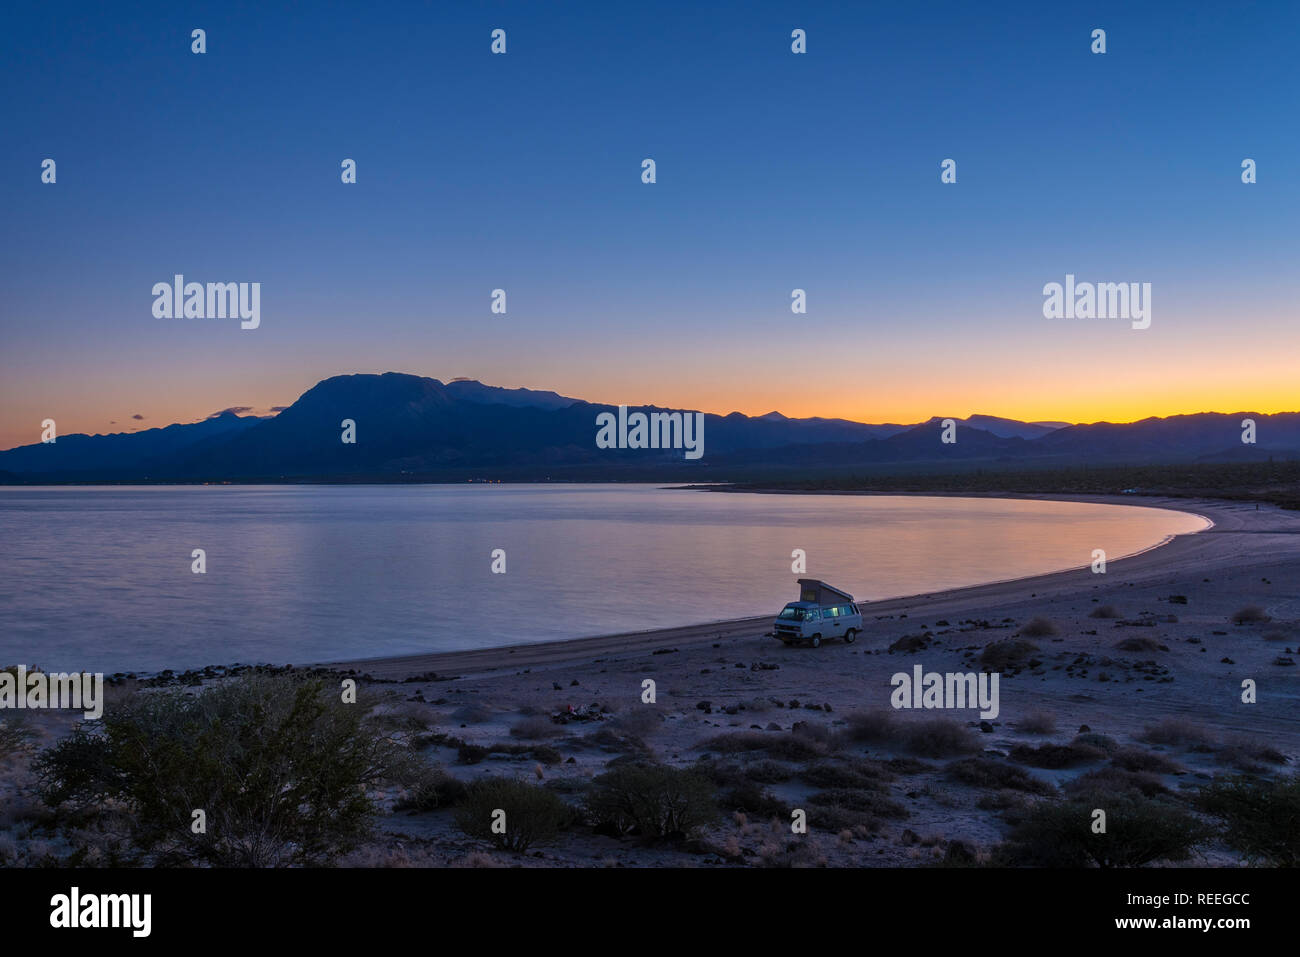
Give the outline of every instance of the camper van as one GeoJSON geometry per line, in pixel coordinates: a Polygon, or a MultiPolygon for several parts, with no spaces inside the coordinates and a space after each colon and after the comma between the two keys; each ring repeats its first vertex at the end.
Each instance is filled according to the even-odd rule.
{"type": "Polygon", "coordinates": [[[851,595],[817,580],[799,578],[800,596],[798,601],[788,603],[776,618],[771,635],[787,644],[806,640],[814,647],[818,647],[824,639],[841,638],[847,643],[853,643],[862,627],[862,615],[859,607],[851,595]]]}

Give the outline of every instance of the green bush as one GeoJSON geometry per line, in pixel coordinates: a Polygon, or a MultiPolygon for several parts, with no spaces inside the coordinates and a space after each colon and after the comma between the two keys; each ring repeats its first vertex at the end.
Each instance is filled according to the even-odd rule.
{"type": "Polygon", "coordinates": [[[218,866],[273,866],[323,863],[355,846],[369,832],[375,810],[366,787],[408,772],[407,751],[367,720],[365,706],[345,703],[319,679],[301,680],[289,676],[248,675],[190,694],[180,690],[137,693],[107,713],[94,734],[83,725],[38,757],[35,766],[46,803],[90,809],[110,798],[125,805],[135,846],[155,854],[157,863],[200,862],[218,866]],[[205,833],[192,831],[196,809],[206,814],[205,833]]]}
{"type": "Polygon", "coordinates": [[[467,792],[467,785],[440,768],[429,767],[421,771],[408,785],[406,794],[394,802],[393,810],[419,812],[435,810],[452,806],[464,799],[467,792]]]}
{"type": "Polygon", "coordinates": [[[1200,792],[1197,805],[1225,823],[1225,842],[1243,853],[1249,860],[1282,867],[1300,867],[1300,774],[1287,779],[1266,781],[1242,777],[1216,781],[1200,792]]]}
{"type": "Polygon", "coordinates": [[[573,808],[556,794],[522,780],[506,778],[489,778],[470,783],[456,811],[457,826],[468,836],[489,841],[500,849],[522,853],[535,846],[551,843],[573,819],[573,808]],[[498,812],[504,812],[503,820],[498,812]]]}
{"type": "Polygon", "coordinates": [[[957,782],[979,788],[997,790],[1009,790],[1044,795],[1053,793],[1054,789],[1052,785],[1029,774],[1023,768],[985,757],[971,757],[951,763],[946,767],[946,775],[957,782]]]}
{"type": "Polygon", "coordinates": [[[33,733],[31,728],[22,717],[0,719],[0,758],[28,750],[32,745],[33,733]]]}
{"type": "Polygon", "coordinates": [[[1158,861],[1185,861],[1194,849],[1208,841],[1212,833],[1195,815],[1169,802],[1147,798],[1131,790],[1116,794],[1096,792],[1064,801],[1043,801],[1028,809],[1012,829],[1007,841],[995,848],[991,862],[1004,866],[1079,867],[1139,867],[1158,861]],[[1106,833],[1093,833],[1093,809],[1106,811],[1106,833]]]}
{"type": "Polygon", "coordinates": [[[683,837],[714,820],[718,814],[714,785],[702,772],[646,763],[626,763],[618,765],[595,778],[586,802],[586,811],[596,826],[610,829],[619,834],[634,832],[653,838],[683,837]]]}

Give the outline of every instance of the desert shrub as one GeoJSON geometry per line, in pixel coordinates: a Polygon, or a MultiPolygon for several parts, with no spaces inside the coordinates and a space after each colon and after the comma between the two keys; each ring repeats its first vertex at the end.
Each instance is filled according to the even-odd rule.
{"type": "Polygon", "coordinates": [[[760,784],[750,781],[739,781],[719,791],[717,801],[719,807],[757,817],[788,817],[789,806],[774,795],[760,784]]]}
{"type": "Polygon", "coordinates": [[[619,834],[633,832],[653,838],[683,837],[714,820],[718,814],[714,786],[707,776],[693,769],[679,769],[664,765],[644,763],[627,763],[615,767],[596,777],[586,799],[587,813],[596,826],[610,829],[619,834]]]}
{"type": "Polygon", "coordinates": [[[1077,734],[1071,744],[1094,748],[1109,754],[1121,750],[1118,742],[1109,736],[1099,732],[1088,731],[1077,734]]]}
{"type": "Polygon", "coordinates": [[[465,724],[474,724],[486,722],[494,716],[492,709],[480,702],[470,702],[458,708],[452,712],[452,717],[458,722],[465,724]]]}
{"type": "Polygon", "coordinates": [[[1025,797],[1023,793],[1008,789],[983,794],[976,800],[976,807],[982,810],[1010,812],[1017,814],[1029,806],[1029,799],[1025,797]]]}
{"type": "Polygon", "coordinates": [[[999,672],[1021,665],[1030,659],[1033,653],[1038,650],[1038,646],[1024,639],[1007,639],[990,643],[984,648],[980,657],[980,664],[985,671],[999,672]]]}
{"type": "Polygon", "coordinates": [[[429,767],[422,770],[412,781],[408,782],[405,794],[394,802],[394,811],[424,812],[450,807],[463,799],[467,791],[466,785],[440,768],[429,767]]]}
{"type": "Polygon", "coordinates": [[[1209,749],[1213,743],[1213,738],[1209,731],[1200,725],[1182,718],[1167,718],[1145,728],[1139,739],[1145,743],[1156,745],[1186,747],[1196,749],[1209,749]]]}
{"type": "Polygon", "coordinates": [[[563,734],[563,727],[550,720],[548,717],[537,715],[524,718],[510,728],[510,736],[526,740],[539,740],[557,737],[563,734]]]}
{"type": "Polygon", "coordinates": [[[615,730],[641,738],[659,729],[664,720],[663,716],[653,708],[641,707],[624,713],[613,719],[610,723],[615,730]]]}
{"type": "Polygon", "coordinates": [[[908,775],[925,773],[934,770],[934,766],[926,762],[910,757],[893,757],[881,762],[888,771],[898,774],[908,775]]]}
{"type": "Polygon", "coordinates": [[[563,754],[555,748],[544,745],[539,745],[531,748],[532,756],[539,762],[546,765],[553,765],[560,764],[564,759],[563,754]]]}
{"type": "Polygon", "coordinates": [[[894,713],[883,709],[876,709],[869,711],[859,711],[848,714],[846,719],[847,733],[851,740],[863,743],[879,744],[894,740],[897,727],[897,721],[894,713]]]}
{"type": "MultiPolygon", "coordinates": [[[[701,760],[692,769],[708,778],[717,788],[717,803],[720,808],[758,817],[784,817],[788,812],[787,806],[772,795],[760,782],[749,775],[750,766],[728,762],[701,760]]],[[[793,771],[788,771],[787,778],[793,776],[793,771]]]]}
{"type": "Polygon", "coordinates": [[[1243,777],[1217,780],[1200,792],[1197,799],[1198,807],[1223,821],[1225,842],[1242,853],[1249,861],[1281,867],[1300,867],[1300,775],[1294,775],[1287,779],[1268,781],[1243,777]]]}
{"type": "Polygon", "coordinates": [[[1028,622],[1020,629],[1019,634],[1032,638],[1039,637],[1051,637],[1059,634],[1059,627],[1052,621],[1043,617],[1035,617],[1028,622]]]}
{"type": "Polygon", "coordinates": [[[823,756],[827,753],[827,746],[804,734],[783,734],[749,731],[722,734],[705,741],[700,748],[726,753],[761,750],[767,752],[770,756],[794,761],[807,760],[823,756]]]}
{"type": "Polygon", "coordinates": [[[753,782],[764,784],[783,782],[791,779],[796,772],[787,765],[779,762],[768,760],[761,760],[752,762],[744,766],[741,772],[745,778],[753,782]]]}
{"type": "Polygon", "coordinates": [[[21,718],[0,718],[0,759],[29,750],[33,742],[34,734],[29,724],[21,718]]]}
{"type": "Polygon", "coordinates": [[[467,836],[492,842],[499,849],[522,853],[532,847],[551,843],[563,829],[573,821],[574,809],[553,792],[521,780],[506,778],[486,778],[471,783],[457,808],[455,817],[457,825],[467,836]],[[494,832],[493,825],[499,818],[498,812],[504,812],[504,827],[500,833],[494,832]]]}
{"type": "Polygon", "coordinates": [[[1275,748],[1262,742],[1246,738],[1235,738],[1225,743],[1217,752],[1215,758],[1217,763],[1231,766],[1242,772],[1256,774],[1268,771],[1267,765],[1281,765],[1287,762],[1287,756],[1275,748]]]}
{"type": "Polygon", "coordinates": [[[598,729],[583,736],[579,741],[580,746],[590,745],[595,746],[606,752],[615,752],[621,754],[636,754],[645,755],[649,753],[649,747],[643,739],[636,735],[620,733],[611,727],[603,726],[598,729]]]}
{"type": "Polygon", "coordinates": [[[1124,791],[1134,791],[1150,798],[1168,791],[1156,775],[1143,771],[1128,770],[1113,766],[1091,770],[1064,784],[1061,788],[1070,796],[1092,795],[1100,793],[1116,793],[1124,791]]]}
{"type": "Polygon", "coordinates": [[[1101,605],[1095,608],[1090,612],[1089,617],[1096,619],[1116,619],[1122,616],[1114,606],[1108,605],[1101,605]]]}
{"type": "Polygon", "coordinates": [[[461,743],[458,747],[458,762],[464,764],[475,764],[479,763],[488,757],[491,752],[489,748],[483,746],[466,743],[461,743]]]}
{"type": "Polygon", "coordinates": [[[906,818],[909,812],[902,804],[873,789],[847,788],[831,788],[808,795],[807,803],[814,806],[839,808],[878,818],[906,818]]]}
{"type": "Polygon", "coordinates": [[[782,844],[772,841],[760,847],[758,857],[760,866],[770,868],[802,868],[827,866],[826,858],[814,845],[806,841],[791,840],[782,844]]]}
{"type": "Polygon", "coordinates": [[[907,720],[898,718],[893,712],[882,710],[850,713],[847,718],[847,734],[850,739],[860,742],[887,745],[928,757],[945,757],[974,752],[980,749],[980,742],[968,728],[953,719],[938,716],[907,720]]]}
{"type": "Polygon", "coordinates": [[[835,737],[825,725],[807,721],[794,722],[791,731],[791,735],[821,748],[825,751],[834,750],[836,746],[835,737]]]}
{"type": "Polygon", "coordinates": [[[981,749],[981,743],[974,733],[964,725],[953,719],[940,717],[932,717],[902,723],[902,738],[907,750],[925,757],[940,758],[975,752],[981,749]]]}
{"type": "Polygon", "coordinates": [[[1020,767],[984,757],[974,757],[952,762],[945,770],[947,776],[960,783],[980,788],[1002,791],[1006,790],[1045,795],[1054,793],[1055,789],[1051,784],[1037,779],[1020,767]]]}
{"type": "Polygon", "coordinates": [[[1158,640],[1145,636],[1126,638],[1116,643],[1114,647],[1118,650],[1132,652],[1154,652],[1167,649],[1158,640]]]}
{"type": "Polygon", "coordinates": [[[1238,625],[1270,622],[1271,618],[1262,607],[1252,604],[1239,609],[1231,617],[1231,622],[1238,625]]]}
{"type": "Polygon", "coordinates": [[[1061,769],[1102,760],[1105,756],[1105,752],[1089,745],[1071,743],[1066,745],[1052,744],[1045,744],[1035,748],[1024,745],[1014,745],[1008,753],[1011,760],[1030,766],[1051,769],[1061,769]]]}
{"type": "Polygon", "coordinates": [[[1132,772],[1147,772],[1155,774],[1171,774],[1183,770],[1179,764],[1161,754],[1135,747],[1122,749],[1111,755],[1111,763],[1121,769],[1132,772]]]}
{"type": "Polygon", "coordinates": [[[132,837],[138,847],[157,854],[159,863],[184,859],[220,866],[270,866],[321,863],[353,848],[369,831],[375,809],[366,787],[410,773],[409,752],[367,720],[367,708],[345,703],[319,679],[304,680],[284,675],[253,674],[231,679],[191,695],[180,690],[136,693],[105,714],[97,734],[81,727],[39,756],[35,766],[46,803],[87,808],[111,797],[128,809],[132,837]],[[206,811],[206,833],[196,834],[191,830],[193,809],[206,811]]]}
{"type": "Polygon", "coordinates": [[[1139,867],[1159,861],[1183,861],[1211,838],[1211,831],[1195,815],[1167,801],[1145,797],[1132,791],[1075,797],[1062,801],[1042,801],[1025,810],[1008,835],[1008,839],[993,850],[992,863],[1004,866],[1079,867],[1139,867]],[[1106,813],[1106,833],[1093,833],[1094,808],[1106,813]]]}
{"type": "Polygon", "coordinates": [[[860,760],[842,762],[824,761],[807,766],[798,772],[800,778],[812,786],[820,788],[859,788],[882,789],[893,776],[877,763],[860,760]]]}
{"type": "Polygon", "coordinates": [[[1050,712],[1036,711],[1030,713],[1015,724],[1016,729],[1023,733],[1035,735],[1049,735],[1055,733],[1057,728],[1055,715],[1050,712]]]}

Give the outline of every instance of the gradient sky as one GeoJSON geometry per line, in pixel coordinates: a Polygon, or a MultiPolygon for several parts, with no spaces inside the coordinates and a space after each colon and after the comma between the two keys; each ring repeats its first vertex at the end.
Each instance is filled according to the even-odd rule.
{"type": "Polygon", "coordinates": [[[327,375],[390,370],[548,389],[595,401],[897,421],[980,412],[1033,420],[1121,420],[1202,410],[1275,412],[1300,408],[1300,124],[1300,4],[710,4],[509,3],[315,4],[80,4],[13,2],[0,33],[3,135],[0,151],[0,448],[35,442],[47,416],[65,433],[117,431],[198,419],[228,406],[281,407],[327,375]],[[243,332],[237,322],[154,319],[150,287],[178,272],[195,281],[261,281],[262,328],[243,332]],[[1151,282],[1154,321],[1142,332],[1119,320],[1045,320],[1041,287],[1069,273],[1082,280],[1151,282]],[[508,55],[488,53],[492,28],[508,30],[508,55]],[[809,314],[790,314],[792,288],[808,290],[809,314]],[[508,290],[508,316],[489,313],[494,287],[508,290]],[[958,160],[958,184],[940,184],[940,161],[958,160]],[[1108,53],[1089,53],[1092,28],[1107,29],[1108,53]],[[342,159],[358,161],[358,184],[339,183],[342,159]],[[792,28],[808,31],[808,54],[790,53],[792,28]],[[1257,160],[1259,183],[1240,183],[1242,158],[1257,160]],[[57,185],[39,182],[44,157],[58,161],[57,185]],[[190,53],[192,28],[207,30],[208,53],[190,53]],[[657,160],[658,183],[640,183],[642,158],[657,160]]]}

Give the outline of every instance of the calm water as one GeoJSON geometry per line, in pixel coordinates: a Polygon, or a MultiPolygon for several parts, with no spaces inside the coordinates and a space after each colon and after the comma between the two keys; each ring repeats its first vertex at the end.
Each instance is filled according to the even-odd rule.
{"type": "Polygon", "coordinates": [[[822,578],[867,600],[1087,566],[1094,548],[1104,548],[1111,560],[1206,526],[1197,516],[1157,509],[1068,503],[945,498],[716,494],[634,486],[544,486],[466,485],[0,489],[0,665],[22,662],[53,669],[152,670],[234,662],[299,663],[548,640],[775,613],[796,595],[790,552],[805,549],[809,577],[822,578]],[[207,574],[191,573],[191,551],[206,549],[207,574]],[[491,574],[491,552],[506,549],[507,573],[491,574]]]}

